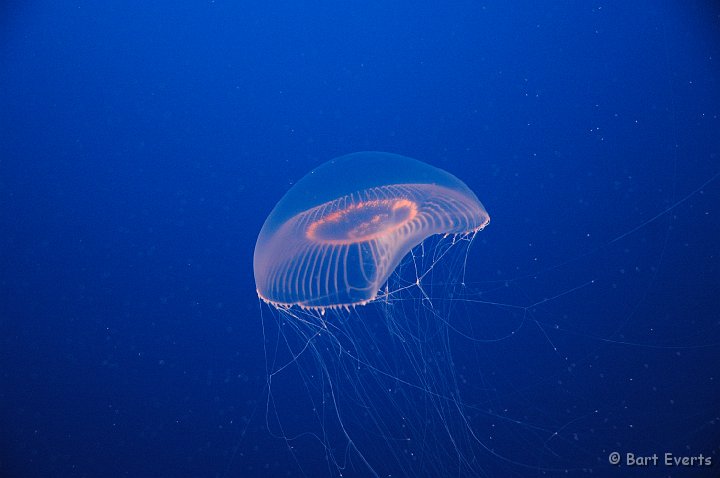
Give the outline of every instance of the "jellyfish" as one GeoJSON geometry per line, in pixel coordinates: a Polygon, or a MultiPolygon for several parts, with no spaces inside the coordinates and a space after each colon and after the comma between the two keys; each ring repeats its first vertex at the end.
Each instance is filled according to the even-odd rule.
{"type": "Polygon", "coordinates": [[[333,159],[307,174],[290,189],[270,213],[259,234],[254,255],[254,271],[257,293],[278,321],[263,321],[264,337],[278,337],[274,344],[265,344],[268,382],[266,421],[271,432],[288,443],[288,449],[308,475],[319,476],[319,470],[308,470],[313,456],[324,458],[327,476],[479,476],[481,468],[475,452],[489,447],[474,434],[454,368],[448,315],[452,301],[437,301],[437,295],[451,294],[466,256],[452,253],[460,243],[468,246],[490,220],[485,208],[468,186],[450,173],[411,158],[383,152],[360,152],[333,159]],[[266,329],[276,325],[274,334],[266,329]]]}

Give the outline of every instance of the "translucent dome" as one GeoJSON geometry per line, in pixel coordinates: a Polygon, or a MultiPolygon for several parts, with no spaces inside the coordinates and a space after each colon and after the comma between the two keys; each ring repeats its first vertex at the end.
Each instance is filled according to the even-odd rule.
{"type": "Polygon", "coordinates": [[[254,257],[254,269],[257,292],[261,299],[276,306],[324,309],[364,304],[376,298],[378,292],[405,255],[414,247],[433,234],[459,234],[477,232],[488,224],[489,216],[475,194],[458,178],[440,169],[410,158],[384,152],[360,152],[333,159],[313,170],[292,187],[278,203],[265,221],[257,240],[254,257]]]}

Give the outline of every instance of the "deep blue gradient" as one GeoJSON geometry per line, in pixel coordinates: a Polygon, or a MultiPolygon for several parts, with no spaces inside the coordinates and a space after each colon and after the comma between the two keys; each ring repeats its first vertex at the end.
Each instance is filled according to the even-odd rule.
{"type": "Polygon", "coordinates": [[[5,2],[0,10],[0,475],[9,477],[184,476],[230,477],[327,476],[323,456],[293,455],[285,442],[270,435],[265,419],[266,369],[260,313],[251,262],[256,237],[268,213],[294,182],[325,160],[355,151],[378,150],[407,155],[451,172],[477,193],[493,220],[471,247],[467,276],[481,299],[530,308],[524,320],[488,307],[476,309],[477,335],[492,340],[458,373],[489,400],[478,403],[477,434],[523,467],[480,453],[488,476],[716,476],[720,475],[720,178],[720,63],[720,16],[712,2],[216,2],[5,2]],[[713,456],[712,468],[615,468],[607,462],[609,452],[713,456]],[[491,422],[499,414],[519,423],[491,422]],[[524,446],[546,443],[543,453],[524,446]]]}

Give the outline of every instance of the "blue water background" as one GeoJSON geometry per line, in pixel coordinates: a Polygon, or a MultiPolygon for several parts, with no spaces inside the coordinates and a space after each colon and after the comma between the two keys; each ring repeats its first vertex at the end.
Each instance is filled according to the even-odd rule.
{"type": "MultiPolygon", "coordinates": [[[[331,472],[321,456],[298,456],[266,429],[264,404],[266,375],[260,308],[254,288],[252,257],[257,232],[275,203],[307,171],[336,156],[362,150],[390,151],[431,163],[461,177],[484,203],[493,220],[472,245],[468,266],[470,281],[494,292],[483,298],[512,305],[539,304],[514,336],[491,343],[476,370],[494,399],[478,422],[478,435],[488,444],[492,414],[506,413],[520,424],[500,423],[503,453],[524,467],[478,452],[489,476],[719,476],[720,468],[720,188],[720,92],[720,11],[710,2],[142,2],[9,2],[0,7],[0,475],[9,477],[72,476],[326,476],[331,472]],[[617,469],[606,461],[610,451],[713,456],[712,468],[617,469]],[[558,455],[547,464],[531,449],[541,442],[558,455]],[[539,421],[543,430],[526,442],[521,435],[539,421]]],[[[490,337],[516,328],[485,307],[473,319],[485,323],[490,337]]]]}

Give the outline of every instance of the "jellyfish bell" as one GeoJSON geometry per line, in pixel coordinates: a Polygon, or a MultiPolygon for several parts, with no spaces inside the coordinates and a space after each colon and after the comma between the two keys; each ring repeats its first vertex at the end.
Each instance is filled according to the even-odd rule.
{"type": "Polygon", "coordinates": [[[489,216],[475,194],[459,179],[447,172],[408,157],[382,152],[360,152],[333,159],[312,171],[293,186],[277,204],[263,225],[257,240],[254,256],[254,269],[257,292],[260,298],[271,305],[282,308],[296,307],[323,310],[366,304],[374,300],[382,286],[408,252],[428,237],[437,234],[472,234],[484,228],[489,223],[489,216]]]}

